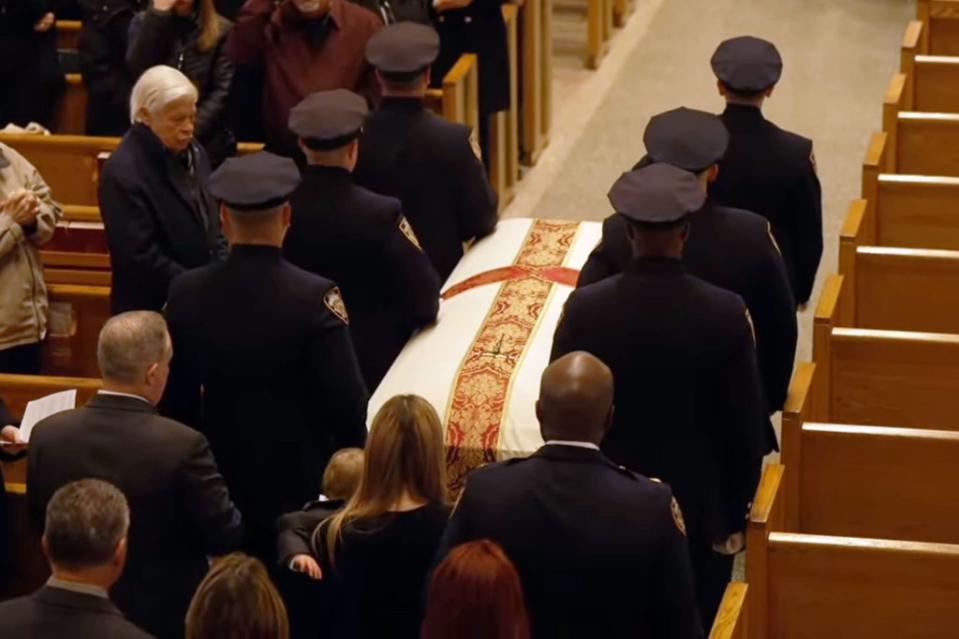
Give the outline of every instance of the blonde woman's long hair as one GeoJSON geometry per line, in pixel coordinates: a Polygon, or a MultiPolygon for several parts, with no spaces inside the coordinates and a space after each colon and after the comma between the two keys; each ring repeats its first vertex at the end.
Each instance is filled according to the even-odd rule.
{"type": "Polygon", "coordinates": [[[221,23],[221,19],[214,6],[214,0],[195,0],[199,5],[199,9],[197,18],[200,28],[200,34],[197,41],[197,48],[202,52],[206,52],[215,47],[222,33],[221,23]]]}
{"type": "Polygon", "coordinates": [[[358,489],[343,508],[320,525],[314,533],[314,551],[317,551],[315,535],[325,526],[324,540],[330,565],[334,565],[337,545],[341,542],[344,528],[352,522],[378,517],[390,511],[406,491],[413,499],[436,503],[446,503],[446,467],[442,424],[434,408],[423,398],[413,395],[400,395],[392,398],[385,403],[374,418],[366,445],[363,470],[358,489]]]}

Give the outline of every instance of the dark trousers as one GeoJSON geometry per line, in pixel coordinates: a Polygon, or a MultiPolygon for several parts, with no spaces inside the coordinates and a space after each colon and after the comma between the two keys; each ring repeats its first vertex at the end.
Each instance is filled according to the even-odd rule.
{"type": "Polygon", "coordinates": [[[42,342],[22,345],[0,350],[0,373],[11,374],[35,375],[41,373],[42,359],[42,342]]]}
{"type": "Polygon", "coordinates": [[[716,553],[709,544],[695,543],[690,543],[690,557],[695,580],[697,602],[702,623],[707,634],[708,634],[718,610],[727,585],[731,580],[731,575],[735,556],[716,553]]]}

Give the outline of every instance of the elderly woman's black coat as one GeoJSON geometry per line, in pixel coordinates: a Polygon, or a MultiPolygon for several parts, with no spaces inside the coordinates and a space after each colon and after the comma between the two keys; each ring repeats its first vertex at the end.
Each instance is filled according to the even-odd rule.
{"type": "Polygon", "coordinates": [[[134,124],[104,165],[99,184],[99,204],[109,245],[112,274],[111,309],[114,314],[130,310],[161,310],[165,303],[169,285],[176,276],[185,270],[202,266],[226,256],[226,247],[220,232],[217,204],[206,188],[211,169],[203,147],[194,141],[186,154],[173,154],[144,124],[134,124]]]}
{"type": "Polygon", "coordinates": [[[232,23],[220,17],[220,35],[215,44],[207,51],[200,50],[198,43],[201,31],[195,15],[182,17],[149,9],[136,14],[130,26],[126,60],[131,75],[136,78],[152,66],[163,64],[177,68],[193,82],[199,93],[195,137],[204,145],[213,167],[217,166],[227,157],[235,153],[236,140],[227,125],[226,108],[235,68],[223,48],[232,23]]]}

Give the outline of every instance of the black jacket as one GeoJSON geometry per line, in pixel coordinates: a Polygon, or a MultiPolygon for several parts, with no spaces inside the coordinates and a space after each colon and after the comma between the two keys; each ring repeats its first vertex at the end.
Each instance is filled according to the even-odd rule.
{"type": "Polygon", "coordinates": [[[179,17],[172,13],[162,14],[151,9],[136,14],[131,23],[126,59],[132,77],[137,77],[152,66],[165,64],[181,70],[199,90],[195,136],[205,147],[214,167],[218,166],[225,158],[235,152],[236,141],[226,123],[226,108],[235,68],[223,48],[232,23],[222,17],[218,18],[220,26],[220,37],[211,49],[203,51],[197,46],[201,30],[195,17],[179,17]]]}
{"type": "Polygon", "coordinates": [[[425,109],[422,100],[405,98],[385,98],[378,109],[369,116],[360,143],[359,160],[353,174],[356,183],[375,192],[398,197],[418,239],[444,282],[463,255],[463,243],[475,237],[481,237],[493,231],[497,221],[497,198],[491,188],[483,165],[471,149],[468,127],[449,122],[425,109]]]}
{"type": "Polygon", "coordinates": [[[331,281],[302,270],[282,259],[279,247],[237,245],[226,261],[183,274],[171,285],[167,315],[174,346],[173,372],[163,408],[207,434],[232,494],[247,521],[248,549],[268,561],[274,549],[274,522],[279,515],[302,506],[320,492],[321,476],[331,454],[340,448],[365,444],[367,394],[352,346],[339,294],[331,281]]]}
{"type": "MultiPolygon", "coordinates": [[[[794,364],[797,336],[795,305],[783,259],[772,239],[767,220],[751,212],[723,207],[707,202],[703,209],[690,217],[690,233],[683,255],[683,264],[690,273],[710,283],[740,295],[750,311],[756,330],[758,360],[769,411],[782,410],[794,364]]],[[[614,215],[604,220],[602,240],[589,257],[581,271],[577,286],[582,287],[626,270],[632,261],[632,249],[626,234],[626,219],[619,215],[614,215]]],[[[770,451],[776,447],[774,435],[770,443],[770,451]]]]}
{"type": "Polygon", "coordinates": [[[572,292],[555,335],[551,360],[578,349],[590,352],[611,367],[615,381],[615,410],[612,427],[601,446],[613,461],[648,476],[660,478],[671,485],[688,521],[691,543],[712,544],[744,530],[746,512],[757,485],[769,427],[746,307],[739,296],[686,274],[679,260],[647,257],[636,260],[627,271],[572,292]]]}
{"type": "Polygon", "coordinates": [[[47,12],[55,9],[48,0],[0,0],[0,81],[4,89],[0,92],[0,127],[10,122],[25,127],[31,120],[50,128],[64,84],[64,77],[57,53],[57,31],[55,27],[43,33],[34,31],[34,25],[47,12]]]}
{"type": "Polygon", "coordinates": [[[469,6],[436,14],[433,19],[441,40],[440,54],[433,65],[431,78],[435,86],[441,86],[444,76],[456,63],[463,53],[476,53],[479,67],[479,111],[484,116],[499,111],[507,110],[510,106],[510,75],[506,29],[502,13],[503,0],[474,0],[469,6]]]}
{"type": "Polygon", "coordinates": [[[614,464],[598,451],[563,445],[546,445],[530,457],[486,466],[471,473],[444,536],[437,558],[438,562],[456,545],[485,537],[501,545],[520,575],[534,637],[633,637],[685,639],[703,636],[695,601],[689,555],[680,513],[673,511],[671,489],[614,464]]]}
{"type": "Polygon", "coordinates": [[[131,128],[105,164],[99,181],[98,198],[109,246],[112,274],[111,309],[114,314],[130,310],[160,310],[164,305],[170,282],[185,270],[205,265],[225,255],[225,244],[220,233],[217,206],[206,186],[211,171],[205,153],[197,143],[191,143],[194,177],[190,177],[180,158],[171,153],[145,125],[137,124],[131,128]]]}
{"type": "MultiPolygon", "coordinates": [[[[6,491],[2,490],[0,494],[0,522],[4,522],[0,527],[0,570],[5,571],[10,570],[12,557],[7,522],[7,502],[6,491]]],[[[19,423],[8,411],[2,398],[0,398],[0,429],[7,425],[15,425],[19,423]]],[[[4,447],[0,447],[0,461],[12,461],[23,456],[22,453],[16,456],[7,455],[4,447]]],[[[0,486],[4,481],[2,467],[0,465],[0,486]]],[[[3,585],[3,579],[0,577],[0,585],[3,585]]]]}
{"type": "Polygon", "coordinates": [[[137,398],[97,394],[82,408],[56,414],[40,422],[32,433],[28,455],[27,498],[32,520],[37,531],[43,530],[46,505],[56,490],[72,481],[91,477],[106,480],[120,489],[128,499],[131,515],[126,569],[110,593],[117,605],[133,623],[160,637],[182,637],[184,617],[192,595],[207,569],[207,557],[231,552],[239,547],[242,534],[240,514],[233,504],[206,439],[196,431],[158,415],[154,407],[137,398]]]}
{"type": "Polygon", "coordinates": [[[354,185],[347,170],[333,167],[307,166],[303,171],[303,181],[291,200],[293,208],[292,224],[285,238],[284,256],[297,266],[337,282],[343,294],[350,320],[350,331],[367,387],[375,389],[413,332],[436,319],[439,303],[439,278],[427,257],[419,247],[397,199],[376,194],[354,185]]]}
{"type": "Polygon", "coordinates": [[[150,639],[151,635],[142,631],[126,619],[113,603],[96,595],[81,593],[50,586],[45,586],[31,595],[0,603],[0,636],[14,638],[72,639],[82,637],[97,637],[105,639],[150,639]]]}
{"type": "Polygon", "coordinates": [[[135,13],[148,4],[148,0],[80,0],[82,19],[78,45],[80,69],[88,96],[86,119],[86,131],[87,135],[114,136],[122,135],[129,126],[129,95],[136,78],[128,72],[125,62],[129,25],[135,13]]]}
{"type": "Polygon", "coordinates": [[[709,195],[717,204],[754,211],[770,220],[773,233],[782,253],[789,274],[795,300],[799,304],[807,303],[811,295],[823,248],[821,187],[815,170],[812,141],[783,130],[764,118],[759,108],[730,104],[720,116],[730,134],[729,148],[719,164],[719,176],[709,187],[709,195]]]}

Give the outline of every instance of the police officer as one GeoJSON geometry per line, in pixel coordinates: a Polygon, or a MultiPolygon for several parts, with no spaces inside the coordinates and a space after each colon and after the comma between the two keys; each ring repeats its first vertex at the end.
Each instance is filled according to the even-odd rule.
{"type": "Polygon", "coordinates": [[[729,149],[720,163],[718,177],[709,187],[710,196],[719,204],[753,211],[767,218],[784,258],[796,302],[804,307],[810,298],[823,247],[821,187],[817,176],[812,141],[781,129],[764,118],[761,108],[766,98],[771,96],[782,71],[782,58],[772,43],[748,35],[724,41],[716,50],[711,61],[721,94],[728,104],[721,117],[730,134],[729,149]]]}
{"type": "Polygon", "coordinates": [[[166,412],[205,432],[234,501],[243,513],[248,535],[246,550],[269,562],[275,549],[272,527],[278,515],[298,508],[319,493],[322,471],[332,453],[341,447],[363,446],[368,396],[351,343],[347,314],[339,291],[332,281],[300,269],[283,260],[280,248],[291,216],[287,197],[299,185],[300,177],[293,161],[266,153],[228,159],[210,178],[210,191],[221,203],[222,226],[232,248],[227,261],[186,272],[172,283],[166,311],[174,348],[173,374],[167,392],[166,412]]]}
{"type": "MultiPolygon", "coordinates": [[[[742,296],[754,320],[757,340],[757,354],[769,411],[774,412],[782,408],[793,368],[797,337],[795,306],[783,260],[771,234],[769,222],[755,213],[716,205],[708,196],[704,208],[689,216],[690,232],[683,253],[683,264],[690,273],[742,296]]],[[[719,163],[727,148],[729,136],[720,119],[713,114],[685,108],[678,108],[652,117],[645,131],[643,139],[648,153],[635,168],[640,168],[655,162],[663,162],[696,174],[704,191],[717,176],[719,163]]],[[[581,271],[578,286],[586,285],[627,269],[632,257],[631,245],[627,236],[627,219],[615,214],[604,220],[602,241],[592,253],[581,271]]],[[[770,450],[776,446],[774,433],[770,427],[770,450]]]]}
{"type": "Polygon", "coordinates": [[[551,364],[544,372],[536,411],[545,445],[530,457],[487,466],[471,473],[441,543],[439,558],[460,543],[487,537],[502,546],[519,571],[534,637],[639,637],[681,639],[704,636],[695,603],[683,517],[668,487],[612,463],[598,448],[613,416],[613,378],[608,367],[587,352],[568,354],[551,364]]]}
{"type": "Polygon", "coordinates": [[[686,273],[680,258],[689,229],[686,217],[702,207],[705,196],[695,175],[664,163],[623,174],[608,194],[614,209],[628,220],[627,233],[633,248],[634,259],[625,272],[575,290],[568,299],[554,339],[552,359],[580,349],[594,354],[611,368],[615,379],[615,415],[601,448],[613,461],[645,475],[657,477],[670,484],[687,518],[691,556],[703,624],[710,626],[731,573],[733,554],[742,548],[747,508],[757,487],[769,422],[760,382],[749,313],[740,297],[686,273]]]}
{"type": "Polygon", "coordinates": [[[489,184],[483,165],[471,145],[469,127],[447,121],[424,108],[424,98],[429,84],[430,68],[438,53],[439,39],[433,28],[413,23],[397,23],[383,28],[368,41],[366,52],[367,60],[375,67],[384,98],[379,108],[370,115],[360,142],[359,160],[354,175],[358,184],[376,192],[398,197],[417,237],[444,282],[463,255],[463,243],[491,233],[497,222],[497,199],[489,184]]]}
{"type": "Polygon", "coordinates": [[[292,222],[284,242],[284,255],[288,260],[304,269],[336,281],[340,286],[350,318],[350,331],[367,387],[375,389],[414,330],[435,320],[439,303],[439,278],[403,214],[399,199],[376,194],[353,184],[351,174],[357,160],[358,139],[367,113],[366,100],[354,93],[341,89],[312,94],[291,110],[289,123],[307,162],[299,189],[291,196],[292,222]]]}

